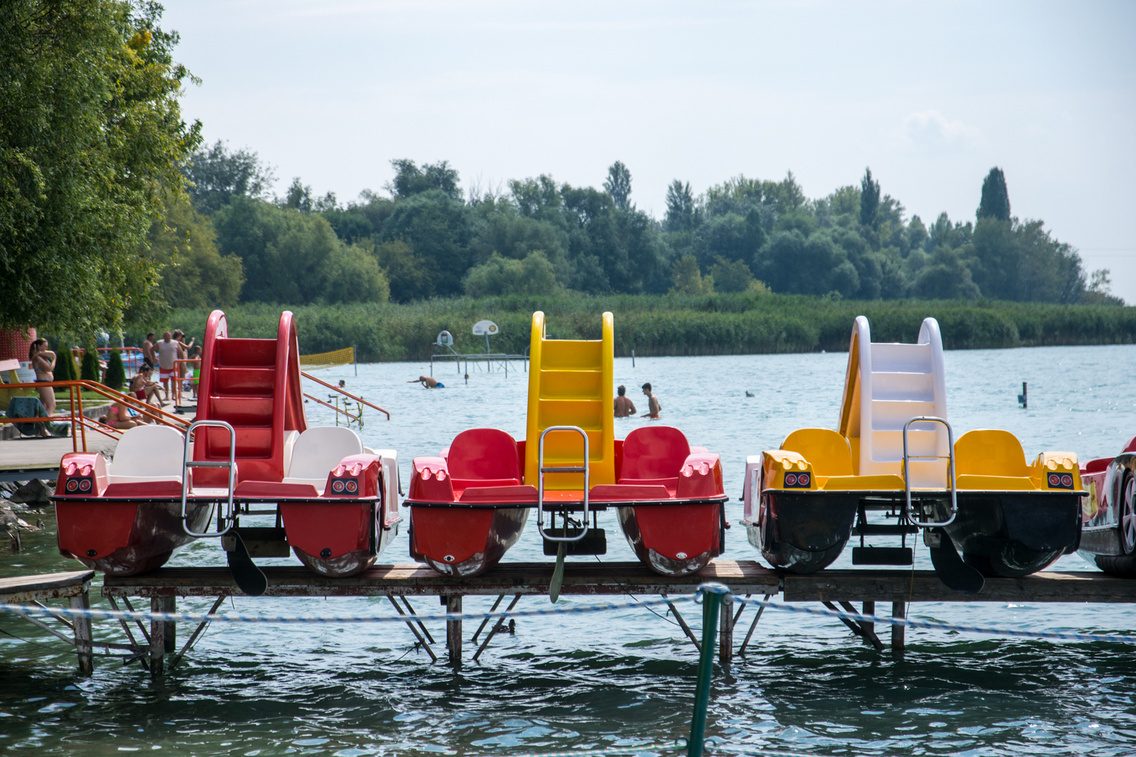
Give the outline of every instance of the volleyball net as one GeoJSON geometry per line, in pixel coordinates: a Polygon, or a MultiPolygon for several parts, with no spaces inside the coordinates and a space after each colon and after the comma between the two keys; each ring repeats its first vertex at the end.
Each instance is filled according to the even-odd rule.
{"type": "Polygon", "coordinates": [[[300,355],[300,364],[302,368],[310,370],[327,368],[342,365],[355,364],[355,347],[349,347],[329,352],[307,355],[300,355]]]}

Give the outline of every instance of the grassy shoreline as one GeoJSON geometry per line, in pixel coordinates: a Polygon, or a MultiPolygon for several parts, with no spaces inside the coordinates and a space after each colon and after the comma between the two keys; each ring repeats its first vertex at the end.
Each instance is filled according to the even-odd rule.
{"type": "MultiPolygon", "coordinates": [[[[615,355],[666,356],[790,353],[846,350],[853,321],[858,314],[869,317],[873,341],[913,341],[925,316],[938,319],[947,349],[1007,348],[1051,345],[1136,344],[1136,307],[1061,305],[984,301],[837,301],[805,296],[742,293],[734,295],[686,296],[608,296],[457,298],[408,304],[287,306],[258,304],[242,305],[226,310],[230,336],[273,337],[281,310],[295,311],[302,353],[311,354],[354,345],[359,362],[423,361],[439,350],[432,345],[441,330],[452,332],[458,353],[483,352],[485,339],[471,334],[473,324],[485,318],[497,323],[501,331],[489,342],[494,352],[521,353],[527,351],[532,311],[544,310],[550,338],[599,338],[601,312],[609,309],[615,316],[615,355]]],[[[181,328],[200,339],[208,313],[196,310],[174,310],[167,326],[181,328]]],[[[146,331],[167,328],[161,324],[142,324],[126,330],[126,343],[140,343],[146,331]]]]}

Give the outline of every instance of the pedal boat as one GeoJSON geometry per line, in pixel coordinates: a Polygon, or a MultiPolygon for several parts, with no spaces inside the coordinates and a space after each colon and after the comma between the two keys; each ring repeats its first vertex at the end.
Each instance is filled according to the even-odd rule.
{"type": "Polygon", "coordinates": [[[1132,437],[1117,457],[1095,459],[1087,462],[1081,470],[1081,476],[1088,493],[1084,503],[1080,556],[1109,574],[1125,577],[1136,577],[1136,437],[1132,437]]]}
{"type": "Polygon", "coordinates": [[[240,574],[260,573],[250,561],[255,556],[287,556],[290,549],[302,563],[317,574],[333,577],[354,575],[366,569],[395,535],[399,521],[397,455],[392,450],[368,451],[354,431],[343,427],[307,427],[303,409],[296,334],[291,312],[282,313],[277,339],[229,339],[224,314],[214,310],[207,325],[197,419],[186,432],[166,425],[147,425],[126,430],[109,461],[101,453],[77,452],[63,456],[55,492],[59,551],[102,573],[125,576],[143,573],[166,564],[175,550],[198,538],[220,538],[241,588],[258,584],[242,582],[240,574]],[[250,526],[250,520],[272,516],[273,526],[250,526]]]}
{"type": "Polygon", "coordinates": [[[749,540],[776,569],[809,574],[832,564],[853,535],[861,541],[852,554],[853,565],[911,565],[914,554],[906,539],[921,533],[939,577],[951,588],[972,594],[981,590],[984,576],[1022,576],[1041,569],[1062,554],[1076,551],[1080,536],[1080,499],[1083,493],[1075,454],[1045,451],[1029,466],[1017,437],[1002,430],[973,430],[956,440],[947,418],[944,357],[938,323],[932,318],[924,319],[915,343],[872,343],[867,318],[856,317],[852,332],[838,430],[811,428],[790,433],[779,449],[747,458],[744,520],[749,540]],[[877,540],[898,536],[899,546],[877,546],[877,540]]]}
{"type": "MultiPolygon", "coordinates": [[[[810,574],[829,566],[855,534],[863,541],[874,536],[915,534],[921,530],[927,543],[946,536],[961,555],[963,560],[985,576],[1019,577],[1041,570],[1062,554],[1074,552],[1079,544],[1081,483],[1075,454],[1045,451],[1029,466],[1019,442],[1011,433],[999,430],[973,430],[960,437],[954,447],[956,513],[952,519],[950,487],[913,487],[911,509],[906,508],[907,490],[902,474],[855,475],[848,440],[830,429],[801,429],[790,434],[779,449],[748,457],[744,523],[749,540],[773,567],[793,573],[810,574]],[[868,512],[884,513],[895,517],[895,525],[869,523],[868,512]]],[[[873,556],[883,558],[878,564],[910,564],[910,558],[885,548],[867,548],[862,561],[853,555],[854,564],[874,563],[873,556]]]]}
{"type": "MultiPolygon", "coordinates": [[[[473,429],[461,433],[441,456],[415,458],[407,505],[410,509],[410,555],[446,575],[475,576],[493,567],[519,538],[531,510],[538,508],[538,488],[524,477],[525,443],[498,429],[473,429]]],[[[654,425],[633,430],[625,440],[616,440],[616,483],[594,485],[588,489],[588,513],[615,509],[622,529],[637,559],[657,573],[675,577],[698,571],[723,550],[725,499],[720,457],[701,448],[691,448],[681,430],[654,425]]],[[[546,489],[544,508],[579,514],[586,508],[583,489],[546,489]]],[[[586,549],[573,554],[588,554],[586,549]]]]}
{"type": "Polygon", "coordinates": [[[627,540],[640,561],[662,575],[682,575],[698,570],[722,550],[724,523],[722,474],[718,455],[691,448],[679,430],[654,424],[633,430],[624,441],[614,436],[613,394],[614,326],[611,312],[602,313],[600,340],[548,339],[543,311],[533,313],[530,336],[526,433],[523,441],[497,429],[475,429],[461,433],[441,456],[415,459],[409,498],[412,556],[449,575],[477,575],[494,566],[518,538],[533,508],[546,555],[557,555],[550,596],[556,596],[566,555],[606,555],[606,533],[598,527],[597,511],[615,508],[627,540]]]}

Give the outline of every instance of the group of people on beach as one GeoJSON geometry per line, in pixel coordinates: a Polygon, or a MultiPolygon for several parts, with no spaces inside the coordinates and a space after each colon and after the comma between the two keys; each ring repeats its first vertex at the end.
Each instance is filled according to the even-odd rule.
{"type": "MultiPolygon", "coordinates": [[[[148,333],[142,344],[143,364],[152,370],[156,367],[159,372],[159,380],[165,392],[165,399],[169,401],[171,382],[186,380],[189,369],[186,363],[178,363],[179,360],[200,360],[202,347],[195,345],[195,339],[191,337],[187,343],[185,333],[178,328],[173,331],[164,331],[161,340],[155,340],[155,332],[148,333]]],[[[198,383],[195,373],[191,385],[195,397],[198,383]]]]}

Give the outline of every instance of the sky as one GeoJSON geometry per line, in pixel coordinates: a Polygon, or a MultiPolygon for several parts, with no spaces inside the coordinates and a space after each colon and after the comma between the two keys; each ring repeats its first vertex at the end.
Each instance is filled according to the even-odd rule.
{"type": "Polygon", "coordinates": [[[632,203],[659,220],[665,215],[666,188],[677,178],[698,194],[735,176],[778,181],[791,172],[808,198],[818,199],[860,181],[868,167],[882,189],[929,225],[944,211],[954,221],[974,221],[983,179],[994,166],[1004,171],[1014,217],[1042,221],[1053,237],[1079,250],[1086,271],[1110,269],[1113,293],[1136,305],[1136,2],[1030,2],[770,0],[763,2],[436,0],[166,0],[162,26],[181,33],[174,57],[201,80],[183,94],[183,116],[201,121],[206,142],[253,150],[276,171],[278,195],[298,176],[318,197],[333,191],[341,204],[355,201],[364,189],[385,195],[395,159],[448,163],[459,172],[463,190],[508,191],[508,181],[548,174],[559,183],[600,188],[612,163],[622,161],[632,173],[632,203]]]}

